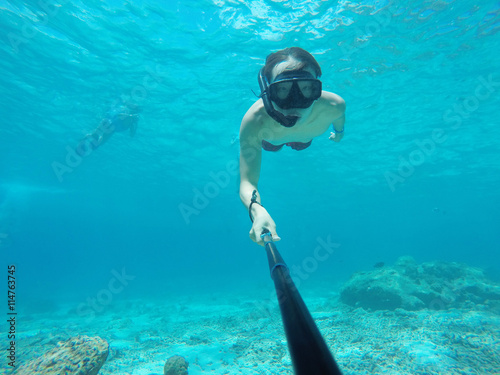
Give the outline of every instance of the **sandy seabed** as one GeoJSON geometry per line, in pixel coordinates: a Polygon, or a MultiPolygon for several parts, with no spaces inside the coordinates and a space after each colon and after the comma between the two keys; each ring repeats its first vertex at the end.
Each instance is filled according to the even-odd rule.
{"type": "MultiPolygon", "coordinates": [[[[110,348],[107,360],[98,375],[162,375],[164,362],[173,355],[183,356],[189,363],[189,374],[293,374],[292,367],[276,298],[259,298],[257,294],[215,294],[142,300],[117,300],[96,314],[78,315],[75,304],[61,305],[55,311],[18,313],[16,344],[16,361],[19,365],[54,348],[58,342],[77,335],[98,336],[108,341],[110,348]]],[[[352,374],[500,374],[500,315],[482,305],[472,305],[466,309],[426,309],[412,312],[399,309],[392,311],[371,311],[349,307],[339,302],[338,294],[312,293],[303,297],[343,373],[352,374]]],[[[9,374],[6,355],[2,355],[0,374],[9,374]]]]}

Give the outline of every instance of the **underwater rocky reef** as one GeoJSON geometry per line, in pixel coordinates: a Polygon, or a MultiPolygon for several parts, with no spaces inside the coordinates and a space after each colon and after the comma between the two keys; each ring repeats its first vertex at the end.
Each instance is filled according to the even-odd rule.
{"type": "Polygon", "coordinates": [[[453,308],[469,308],[475,305],[483,305],[489,309],[500,311],[500,285],[487,278],[483,270],[463,264],[452,262],[448,263],[437,261],[418,264],[412,257],[406,256],[398,259],[393,266],[385,266],[369,271],[354,273],[341,289],[340,300],[345,304],[370,310],[394,310],[399,308],[410,311],[425,309],[432,309],[437,310],[453,308]]]}
{"type": "MultiPolygon", "coordinates": [[[[38,313],[23,313],[23,331],[19,333],[19,360],[22,365],[13,372],[4,370],[0,362],[0,375],[42,375],[57,374],[86,375],[145,374],[149,375],[226,374],[237,375],[292,374],[293,370],[274,289],[270,286],[248,294],[239,292],[190,295],[170,295],[162,299],[117,300],[91,321],[79,320],[73,304],[57,306],[44,305],[38,313]]],[[[374,270],[356,273],[340,287],[327,292],[321,288],[308,294],[306,304],[344,374],[500,374],[500,285],[488,278],[483,270],[458,263],[433,262],[417,263],[412,257],[401,257],[391,267],[378,262],[374,270]]],[[[311,291],[310,285],[303,284],[300,289],[311,291]]]]}

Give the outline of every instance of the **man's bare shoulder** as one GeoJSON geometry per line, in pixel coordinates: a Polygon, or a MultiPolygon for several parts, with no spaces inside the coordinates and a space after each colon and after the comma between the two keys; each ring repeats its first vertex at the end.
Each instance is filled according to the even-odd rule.
{"type": "Polygon", "coordinates": [[[336,94],[328,91],[323,91],[321,97],[318,101],[322,108],[322,110],[327,112],[331,116],[335,118],[342,116],[345,112],[346,104],[343,98],[336,94]]]}
{"type": "Polygon", "coordinates": [[[343,98],[336,94],[331,92],[325,91],[323,91],[320,100],[323,101],[328,104],[335,107],[338,107],[338,109],[345,109],[345,102],[343,98]]]}
{"type": "Polygon", "coordinates": [[[248,127],[261,126],[266,123],[270,119],[264,107],[263,102],[260,98],[251,106],[245,114],[241,123],[241,127],[248,127]]]}

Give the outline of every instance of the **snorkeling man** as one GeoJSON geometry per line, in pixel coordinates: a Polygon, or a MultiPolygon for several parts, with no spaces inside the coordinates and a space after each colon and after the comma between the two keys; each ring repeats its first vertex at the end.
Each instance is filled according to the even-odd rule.
{"type": "Polygon", "coordinates": [[[250,238],[263,247],[264,243],[260,236],[264,227],[271,232],[273,241],[279,241],[275,223],[271,216],[261,203],[261,198],[257,188],[260,175],[262,150],[277,152],[286,145],[297,151],[303,150],[311,145],[312,139],[325,133],[332,123],[334,131],[330,133],[329,140],[340,142],[344,134],[345,110],[345,101],[338,95],[322,90],[321,75],[321,69],[318,63],[310,53],[299,47],[292,47],[278,51],[267,56],[265,65],[259,72],[258,79],[261,92],[260,98],[249,109],[244,116],[240,128],[240,198],[247,209],[252,223],[250,238]]]}
{"type": "Polygon", "coordinates": [[[86,156],[109,140],[110,137],[116,132],[123,132],[129,130],[131,138],[135,135],[139,118],[139,107],[135,104],[120,102],[120,103],[107,112],[105,118],[102,120],[97,128],[87,135],[81,140],[76,148],[76,152],[81,156],[86,156]]]}

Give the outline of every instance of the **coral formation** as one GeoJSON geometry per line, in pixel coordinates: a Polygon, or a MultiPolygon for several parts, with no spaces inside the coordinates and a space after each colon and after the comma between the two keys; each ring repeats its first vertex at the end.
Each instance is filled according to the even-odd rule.
{"type": "Polygon", "coordinates": [[[77,336],[57,344],[57,347],[21,366],[17,370],[14,374],[21,375],[58,375],[62,374],[75,375],[96,375],[106,360],[109,350],[109,346],[106,340],[99,337],[77,336]]]}
{"type": "Polygon", "coordinates": [[[393,267],[384,267],[372,271],[355,273],[343,287],[340,296],[342,302],[351,306],[360,307],[373,310],[393,310],[399,308],[412,311],[426,308],[439,309],[464,307],[470,304],[486,304],[492,307],[500,304],[500,286],[487,279],[482,270],[458,263],[433,262],[418,264],[410,257],[400,257],[393,267]]]}
{"type": "Polygon", "coordinates": [[[166,362],[164,368],[164,375],[188,375],[188,366],[189,364],[183,357],[175,355],[177,356],[170,357],[166,362]]]}

